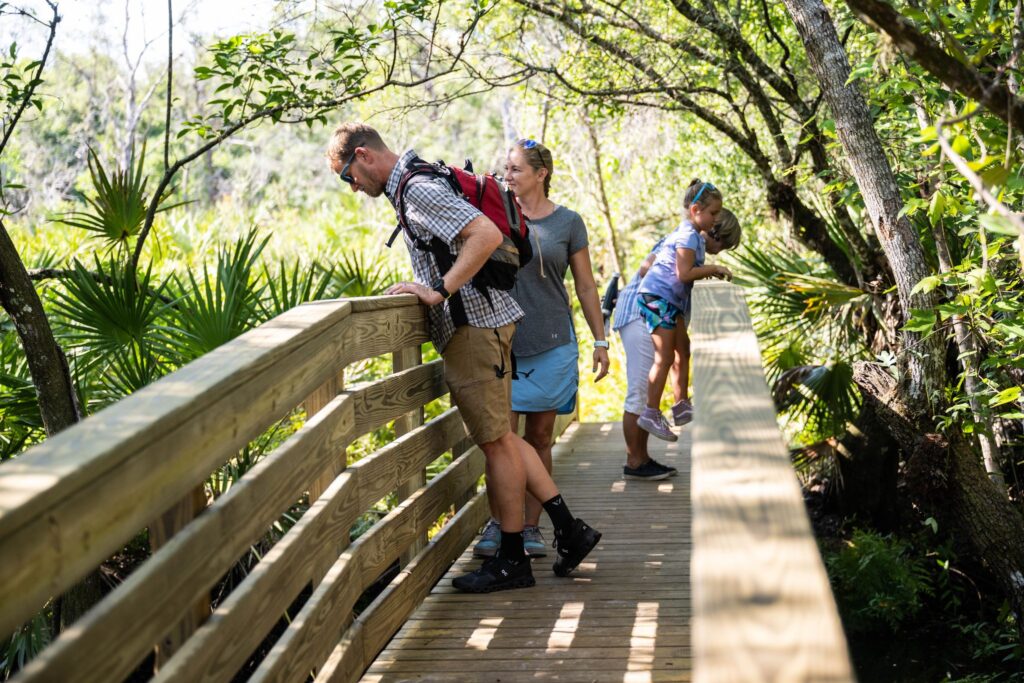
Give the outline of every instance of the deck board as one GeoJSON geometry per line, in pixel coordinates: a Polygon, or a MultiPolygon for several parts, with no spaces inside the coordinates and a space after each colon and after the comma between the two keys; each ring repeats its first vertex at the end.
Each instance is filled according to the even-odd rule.
{"type": "MultiPolygon", "coordinates": [[[[568,580],[552,574],[553,554],[533,561],[536,588],[483,595],[466,595],[452,590],[452,578],[479,565],[467,549],[369,668],[362,680],[366,683],[395,683],[401,681],[487,682],[544,681],[648,683],[691,680],[690,620],[691,606],[689,583],[691,542],[689,484],[690,436],[684,428],[679,442],[671,445],[651,438],[651,451],[654,458],[679,468],[679,476],[658,482],[625,481],[620,474],[625,455],[619,423],[588,423],[572,426],[554,448],[554,476],[572,512],[603,532],[602,541],[568,580]]],[[[550,542],[550,523],[543,517],[542,530],[550,542]]]]}

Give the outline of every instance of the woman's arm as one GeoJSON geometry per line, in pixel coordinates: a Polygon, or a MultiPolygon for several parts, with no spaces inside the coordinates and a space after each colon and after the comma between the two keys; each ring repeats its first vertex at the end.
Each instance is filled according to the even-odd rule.
{"type": "Polygon", "coordinates": [[[681,248],[676,248],[676,275],[680,282],[690,283],[696,280],[715,277],[723,278],[728,280],[732,280],[732,273],[725,266],[713,265],[695,266],[696,253],[693,249],[681,248]]]}
{"type": "MultiPolygon", "coordinates": [[[[605,339],[603,321],[596,283],[593,275],[591,262],[588,247],[583,247],[570,256],[569,263],[573,275],[575,286],[575,290],[588,325],[596,341],[605,339]]],[[[594,358],[593,371],[598,372],[595,383],[607,375],[610,363],[607,349],[595,347],[593,354],[594,358]]]]}

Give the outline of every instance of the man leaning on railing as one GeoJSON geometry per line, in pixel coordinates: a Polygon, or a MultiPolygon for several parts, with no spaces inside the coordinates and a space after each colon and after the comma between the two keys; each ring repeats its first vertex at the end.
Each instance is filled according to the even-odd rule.
{"type": "Polygon", "coordinates": [[[431,340],[444,359],[445,379],[469,433],[485,454],[487,491],[501,514],[501,546],[495,557],[486,559],[478,570],[454,579],[456,589],[475,593],[534,586],[535,582],[523,545],[523,508],[527,491],[541,501],[553,524],[557,557],[552,569],[557,576],[567,576],[597,544],[602,534],[572,515],[534,449],[509,428],[511,377],[511,340],[522,311],[507,291],[470,283],[502,241],[502,233],[489,218],[459,195],[444,178],[426,172],[412,177],[412,167],[424,164],[411,148],[400,156],[390,150],[373,127],[349,121],[335,131],[328,145],[329,166],[353,190],[375,198],[385,194],[396,210],[417,282],[401,282],[389,287],[387,294],[414,293],[427,308],[431,340]]]}

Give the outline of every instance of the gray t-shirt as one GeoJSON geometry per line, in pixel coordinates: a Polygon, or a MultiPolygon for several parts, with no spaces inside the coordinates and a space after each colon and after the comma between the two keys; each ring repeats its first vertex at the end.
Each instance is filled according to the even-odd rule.
{"type": "Polygon", "coordinates": [[[589,244],[585,224],[578,213],[558,205],[549,216],[528,223],[534,254],[530,262],[519,272],[516,284],[511,293],[525,313],[524,318],[519,321],[513,343],[513,352],[518,356],[531,356],[571,342],[570,332],[572,320],[568,294],[564,282],[570,256],[589,244]]]}

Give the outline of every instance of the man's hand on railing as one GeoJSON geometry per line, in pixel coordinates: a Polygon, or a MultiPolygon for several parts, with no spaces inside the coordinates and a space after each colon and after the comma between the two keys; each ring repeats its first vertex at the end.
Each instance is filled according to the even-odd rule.
{"type": "Polygon", "coordinates": [[[412,282],[399,282],[389,287],[385,293],[389,295],[408,293],[416,295],[422,303],[428,306],[433,306],[441,303],[444,299],[440,293],[421,284],[412,282]]]}

